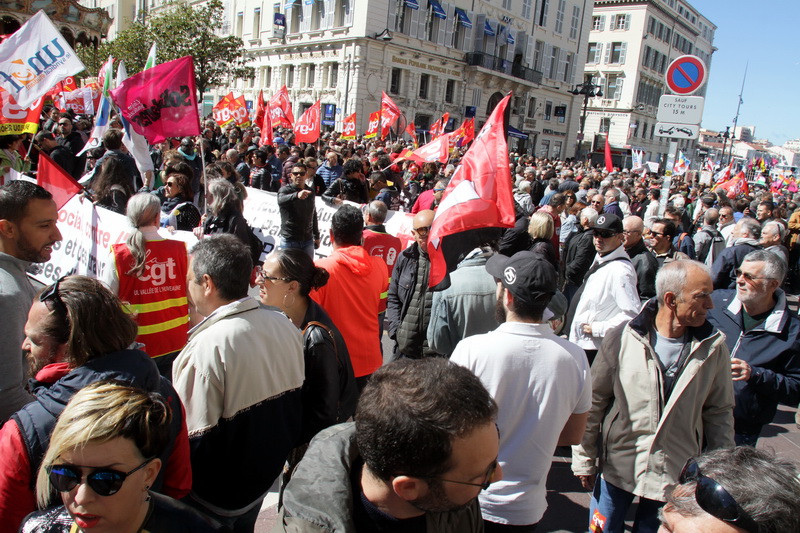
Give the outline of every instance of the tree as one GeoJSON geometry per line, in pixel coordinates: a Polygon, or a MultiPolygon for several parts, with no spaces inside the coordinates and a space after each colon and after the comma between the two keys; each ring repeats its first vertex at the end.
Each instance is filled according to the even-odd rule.
{"type": "Polygon", "coordinates": [[[242,39],[234,36],[220,36],[215,32],[223,26],[224,10],[221,0],[211,0],[196,9],[187,4],[173,4],[165,13],[151,18],[148,25],[158,45],[159,62],[168,61],[191,54],[194,59],[196,85],[201,98],[207,87],[229,83],[234,79],[252,79],[255,75],[255,69],[246,65],[245,51],[242,39]]]}
{"type": "Polygon", "coordinates": [[[137,21],[133,23],[114,40],[101,43],[96,49],[91,46],[76,46],[76,51],[88,69],[83,74],[90,76],[97,76],[99,69],[107,59],[109,55],[124,62],[129,74],[134,74],[143,70],[151,45],[155,40],[148,26],[137,21]]]}

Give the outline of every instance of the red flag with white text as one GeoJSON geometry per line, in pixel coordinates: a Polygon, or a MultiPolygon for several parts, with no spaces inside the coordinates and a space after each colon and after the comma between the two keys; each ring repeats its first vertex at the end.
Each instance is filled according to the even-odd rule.
{"type": "Polygon", "coordinates": [[[60,209],[74,196],[83,190],[82,186],[44,152],[40,152],[37,174],[37,184],[45,189],[52,194],[58,209],[60,209]]]}
{"type": "Polygon", "coordinates": [[[736,176],[727,181],[716,186],[715,190],[724,190],[729,198],[733,199],[741,195],[749,195],[749,188],[744,171],[740,171],[736,176]]]}
{"type": "Polygon", "coordinates": [[[384,92],[382,92],[381,107],[381,140],[388,135],[390,129],[402,114],[401,110],[391,98],[391,97],[384,92]]]}
{"type": "Polygon", "coordinates": [[[234,121],[234,118],[232,113],[230,107],[234,99],[233,93],[231,92],[221,98],[212,108],[212,114],[215,121],[219,126],[224,127],[234,121]]]}
{"type": "Polygon", "coordinates": [[[303,142],[310,143],[314,143],[320,138],[321,121],[320,106],[321,108],[320,100],[317,100],[312,106],[305,111],[297,121],[294,126],[295,140],[298,143],[303,142]]]}
{"type": "Polygon", "coordinates": [[[243,95],[241,95],[235,99],[232,106],[234,118],[236,125],[245,128],[251,125],[251,121],[250,120],[246,102],[243,95]]]}
{"type": "Polygon", "coordinates": [[[506,136],[506,110],[512,94],[508,93],[497,105],[457,168],[450,181],[436,212],[430,232],[428,251],[431,262],[429,285],[434,287],[443,281],[449,272],[455,268],[461,255],[472,248],[499,236],[504,228],[514,227],[515,211],[512,190],[512,183],[506,136]]]}
{"type": "Polygon", "coordinates": [[[369,122],[367,130],[364,135],[364,139],[369,139],[377,137],[380,123],[380,111],[377,111],[370,114],[369,122]]]}
{"type": "Polygon", "coordinates": [[[115,89],[110,92],[121,113],[131,124],[134,130],[142,135],[152,144],[158,143],[169,137],[195,136],[201,133],[197,101],[193,60],[190,55],[182,58],[152,67],[126,79],[115,89]]]}
{"type": "Polygon", "coordinates": [[[428,162],[438,162],[443,164],[447,162],[449,156],[450,140],[453,133],[449,133],[438,137],[438,138],[412,151],[407,151],[399,155],[395,160],[395,162],[403,160],[411,160],[421,164],[428,162]]]}
{"type": "Polygon", "coordinates": [[[35,100],[32,106],[28,108],[23,108],[18,105],[11,94],[0,87],[0,129],[0,135],[6,135],[10,134],[21,135],[25,133],[35,134],[38,131],[40,118],[45,99],[44,97],[35,100]]]}
{"type": "Polygon", "coordinates": [[[294,124],[294,117],[291,102],[285,85],[270,99],[269,106],[269,111],[271,115],[271,121],[274,127],[279,127],[292,128],[294,124]]]}
{"type": "Polygon", "coordinates": [[[342,125],[342,131],[341,140],[354,140],[356,137],[356,113],[353,113],[344,119],[342,125]]]}

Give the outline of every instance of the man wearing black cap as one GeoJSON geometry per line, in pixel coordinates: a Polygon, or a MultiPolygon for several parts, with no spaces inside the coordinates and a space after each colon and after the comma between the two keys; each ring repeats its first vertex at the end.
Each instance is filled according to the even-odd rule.
{"type": "Polygon", "coordinates": [[[640,299],[637,292],[637,274],[624,247],[623,223],[615,214],[606,213],[600,215],[593,226],[593,243],[597,253],[592,266],[587,273],[582,286],[572,299],[570,313],[572,317],[569,333],[569,340],[583,347],[591,363],[607,331],[636,316],[640,307],[640,299]]]}
{"type": "Polygon", "coordinates": [[[501,326],[492,332],[463,339],[455,348],[450,360],[474,371],[500,407],[497,420],[500,437],[498,460],[505,472],[503,481],[481,492],[479,499],[487,533],[509,529],[526,532],[533,531],[547,508],[545,482],[556,447],[579,442],[584,432],[592,394],[589,364],[583,351],[577,346],[555,335],[547,321],[550,315],[548,305],[555,292],[557,273],[552,265],[530,251],[521,251],[510,257],[495,254],[486,262],[486,269],[497,281],[497,319],[501,326]]]}

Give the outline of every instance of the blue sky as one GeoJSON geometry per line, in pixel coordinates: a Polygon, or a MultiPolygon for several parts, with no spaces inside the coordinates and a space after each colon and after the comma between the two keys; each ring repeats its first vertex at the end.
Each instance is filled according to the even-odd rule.
{"type": "Polygon", "coordinates": [[[789,139],[800,137],[800,48],[797,22],[800,17],[800,0],[764,0],[757,2],[742,0],[688,0],[699,12],[717,26],[714,43],[718,51],[713,54],[707,91],[702,126],[709,129],[724,131],[727,125],[732,126],[746,63],[749,61],[738,125],[756,126],[755,138],[768,138],[773,144],[780,145],[789,139]]]}

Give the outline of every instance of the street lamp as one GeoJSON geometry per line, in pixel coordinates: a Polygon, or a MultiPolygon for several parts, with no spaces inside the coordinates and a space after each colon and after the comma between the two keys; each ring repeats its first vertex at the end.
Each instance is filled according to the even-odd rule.
{"type": "MultiPolygon", "coordinates": [[[[721,165],[724,165],[725,154],[727,141],[731,137],[730,132],[730,127],[726,125],[726,131],[720,135],[723,137],[723,147],[720,162],[721,165]]],[[[733,144],[733,141],[731,141],[731,144],[733,144]]]]}
{"type": "Polygon", "coordinates": [[[568,91],[570,93],[574,95],[584,95],[584,102],[582,116],[581,115],[580,131],[578,137],[579,142],[578,147],[578,152],[576,155],[576,159],[581,160],[581,148],[583,144],[586,118],[589,99],[595,97],[602,97],[603,95],[601,87],[587,80],[582,84],[576,85],[573,89],[568,91]]]}

